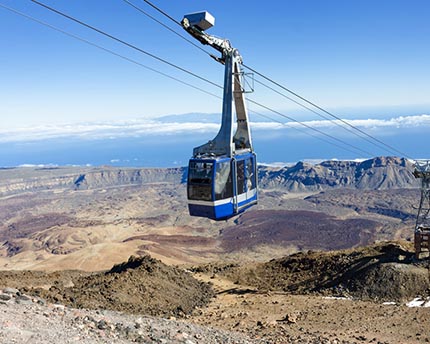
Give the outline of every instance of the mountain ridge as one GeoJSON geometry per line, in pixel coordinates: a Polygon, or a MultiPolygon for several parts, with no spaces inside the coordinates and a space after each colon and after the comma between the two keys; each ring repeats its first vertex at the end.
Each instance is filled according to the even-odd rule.
{"type": "Polygon", "coordinates": [[[415,188],[420,185],[413,175],[413,163],[404,158],[392,157],[377,157],[359,162],[357,161],[340,161],[334,160],[324,161],[318,164],[312,164],[303,162],[299,162],[290,167],[277,168],[265,166],[259,168],[259,173],[260,187],[267,189],[281,188],[291,192],[323,191],[327,189],[342,188],[342,187],[367,190],[369,189],[380,190],[394,188],[415,188]]]}
{"type": "MultiPolygon", "coordinates": [[[[263,166],[258,167],[259,186],[263,189],[281,189],[291,192],[312,192],[345,187],[350,188],[368,190],[381,190],[395,188],[419,188],[419,183],[413,175],[413,163],[404,158],[392,157],[377,157],[359,162],[355,161],[324,161],[318,164],[312,164],[301,161],[292,166],[277,167],[263,166]]],[[[167,168],[142,168],[101,166],[97,167],[19,168],[0,169],[0,195],[5,196],[30,191],[57,189],[67,189],[82,190],[147,184],[152,183],[168,183],[181,184],[186,183],[187,173],[187,167],[167,168]]]]}

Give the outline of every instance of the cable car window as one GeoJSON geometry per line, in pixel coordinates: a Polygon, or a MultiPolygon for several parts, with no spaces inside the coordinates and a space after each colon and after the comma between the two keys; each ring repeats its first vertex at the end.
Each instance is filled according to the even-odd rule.
{"type": "Polygon", "coordinates": [[[225,161],[227,162],[217,163],[216,168],[216,173],[214,186],[215,196],[216,200],[224,199],[233,197],[233,188],[231,174],[231,166],[230,161],[225,161]]]}
{"type": "Polygon", "coordinates": [[[213,167],[213,163],[211,162],[191,161],[189,165],[188,174],[188,198],[194,200],[201,200],[212,201],[212,189],[213,167]]]}
{"type": "Polygon", "coordinates": [[[241,194],[245,192],[246,192],[245,187],[245,161],[243,160],[237,162],[237,194],[241,194]]]}
{"type": "Polygon", "coordinates": [[[255,188],[256,186],[256,176],[254,172],[254,160],[251,158],[250,158],[246,160],[246,173],[245,178],[246,176],[247,191],[248,191],[255,188]]]}

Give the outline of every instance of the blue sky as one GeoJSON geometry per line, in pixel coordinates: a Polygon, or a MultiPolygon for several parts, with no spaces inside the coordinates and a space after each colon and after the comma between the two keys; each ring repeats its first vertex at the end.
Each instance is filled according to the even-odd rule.
{"type": "MultiPolygon", "coordinates": [[[[414,125],[419,126],[420,115],[430,113],[430,67],[429,23],[430,3],[426,0],[296,1],[285,0],[262,2],[209,0],[204,2],[195,0],[153,1],[178,21],[187,13],[208,9],[216,19],[216,25],[207,32],[228,39],[240,50],[246,64],[342,117],[351,119],[388,120],[402,116],[414,116],[414,125]]],[[[87,125],[93,129],[100,125],[117,121],[139,121],[163,115],[189,113],[219,113],[221,101],[29,20],[0,7],[0,117],[0,141],[26,131],[28,140],[33,135],[53,131],[59,134],[87,125]]],[[[222,85],[223,67],[203,53],[158,25],[121,0],[47,0],[43,2],[124,40],[222,85]]],[[[0,4],[10,7],[165,73],[219,95],[221,91],[46,10],[28,0],[0,0],[0,4]]],[[[297,109],[296,105],[258,85],[251,98],[298,120],[312,121],[321,118],[297,109]]],[[[131,0],[135,4],[184,35],[180,29],[140,0],[131,0]]],[[[389,134],[386,125],[380,125],[371,134],[382,138],[389,134]]],[[[285,121],[273,114],[274,119],[285,121]]],[[[260,112],[266,111],[253,107],[260,112]]]]}

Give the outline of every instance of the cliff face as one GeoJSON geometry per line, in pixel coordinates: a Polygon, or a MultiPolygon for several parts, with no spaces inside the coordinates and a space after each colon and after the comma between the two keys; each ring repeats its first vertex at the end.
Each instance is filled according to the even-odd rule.
{"type": "MultiPolygon", "coordinates": [[[[300,162],[291,167],[276,168],[264,166],[259,167],[260,189],[281,189],[292,192],[298,192],[317,191],[343,187],[367,190],[375,190],[405,188],[419,188],[419,181],[413,175],[413,166],[411,162],[403,158],[387,157],[379,157],[360,162],[348,161],[326,161],[316,165],[300,162]]],[[[0,196],[30,191],[39,191],[59,189],[72,189],[81,190],[153,183],[173,183],[178,184],[186,182],[186,168],[120,168],[108,167],[88,168],[73,167],[69,168],[27,168],[5,169],[0,170],[0,196]]]]}
{"type": "Polygon", "coordinates": [[[186,168],[172,168],[168,169],[158,168],[118,168],[108,167],[92,168],[68,167],[66,168],[26,168],[6,169],[0,170],[0,195],[9,195],[18,193],[62,189],[74,189],[78,190],[91,189],[130,185],[140,185],[150,183],[180,183],[185,181],[186,168]]]}
{"type": "Polygon", "coordinates": [[[139,185],[151,183],[181,183],[185,177],[184,178],[185,168],[167,168],[127,169],[114,169],[110,168],[81,174],[74,179],[73,184],[76,189],[92,189],[126,185],[139,185]]]}
{"type": "Polygon", "coordinates": [[[379,157],[360,162],[348,161],[327,161],[316,165],[300,162],[291,167],[276,168],[266,167],[261,167],[259,171],[260,187],[269,189],[276,188],[282,188],[292,192],[316,191],[344,187],[368,190],[388,189],[395,188],[414,188],[419,187],[419,183],[413,175],[413,164],[409,161],[403,158],[389,157],[379,157]]]}

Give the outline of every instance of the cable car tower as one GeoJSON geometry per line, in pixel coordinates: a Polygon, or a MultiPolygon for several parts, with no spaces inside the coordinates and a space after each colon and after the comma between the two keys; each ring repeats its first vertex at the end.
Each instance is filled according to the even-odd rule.
{"type": "Polygon", "coordinates": [[[221,126],[219,131],[215,138],[204,144],[193,149],[193,157],[189,160],[187,186],[188,206],[190,215],[210,218],[216,220],[226,219],[243,211],[247,208],[257,203],[257,165],[256,156],[253,149],[244,94],[243,74],[241,70],[242,58],[238,50],[234,48],[228,40],[209,35],[205,31],[214,25],[214,17],[207,12],[200,12],[185,15],[181,23],[184,29],[201,43],[212,47],[221,53],[221,57],[211,56],[225,66],[223,100],[221,126]],[[233,122],[233,101],[235,106],[237,121],[235,134],[233,122]]]}
{"type": "Polygon", "coordinates": [[[415,250],[415,255],[418,260],[420,253],[425,252],[430,252],[430,160],[417,160],[415,164],[414,176],[421,179],[421,197],[415,228],[414,240],[415,250]]]}

